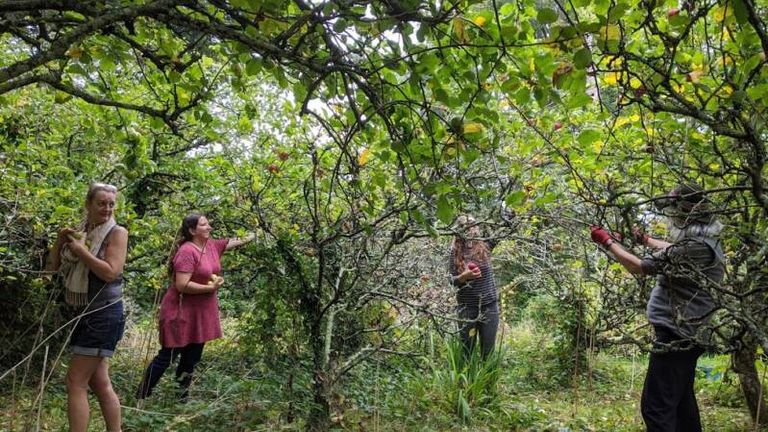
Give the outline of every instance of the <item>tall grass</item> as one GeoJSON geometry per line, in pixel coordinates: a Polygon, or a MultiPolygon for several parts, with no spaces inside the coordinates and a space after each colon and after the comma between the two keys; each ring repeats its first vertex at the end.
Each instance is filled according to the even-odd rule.
{"type": "Polygon", "coordinates": [[[446,361],[443,368],[438,364],[433,371],[433,378],[435,386],[445,398],[446,402],[463,422],[467,422],[471,420],[475,412],[481,410],[488,411],[497,399],[497,383],[501,373],[501,364],[504,357],[504,348],[498,348],[491,352],[485,359],[481,358],[479,347],[477,343],[474,349],[467,351],[459,339],[451,339],[446,342],[446,361]]]}

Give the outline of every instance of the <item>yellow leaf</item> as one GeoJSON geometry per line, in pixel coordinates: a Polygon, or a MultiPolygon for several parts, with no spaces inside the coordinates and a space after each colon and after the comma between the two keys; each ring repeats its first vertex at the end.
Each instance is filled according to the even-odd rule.
{"type": "Polygon", "coordinates": [[[637,89],[641,87],[642,86],[642,82],[637,78],[633,77],[630,80],[630,87],[633,89],[637,89]]]}
{"type": "Polygon", "coordinates": [[[463,132],[466,133],[475,133],[480,132],[484,129],[483,128],[482,124],[472,122],[474,123],[467,123],[464,125],[463,132]]]}
{"type": "Polygon", "coordinates": [[[476,328],[475,329],[474,327],[469,330],[469,337],[474,337],[476,334],[477,333],[476,328]]]}
{"type": "Polygon", "coordinates": [[[454,33],[457,39],[462,42],[467,42],[464,23],[463,19],[458,16],[453,19],[453,27],[454,33]]]}
{"type": "Polygon", "coordinates": [[[598,37],[603,38],[607,40],[619,40],[621,36],[620,30],[617,25],[607,25],[600,28],[598,35],[598,37]]]}
{"type": "Polygon", "coordinates": [[[613,72],[611,73],[607,73],[604,79],[604,82],[608,85],[616,85],[619,81],[621,77],[621,72],[613,72]]]}
{"type": "Polygon", "coordinates": [[[688,81],[696,83],[700,81],[701,77],[705,74],[703,70],[694,70],[689,73],[688,74],[687,79],[688,81]]]}
{"type": "Polygon", "coordinates": [[[473,21],[476,26],[482,27],[486,22],[486,18],[482,16],[477,16],[473,21]]]}
{"type": "Polygon", "coordinates": [[[370,154],[370,150],[366,147],[361,153],[358,158],[358,164],[361,166],[365,166],[365,164],[366,164],[370,154]]]}
{"type": "Polygon", "coordinates": [[[720,165],[716,163],[711,163],[710,165],[709,163],[709,168],[714,171],[718,171],[720,169],[720,165]]]}
{"type": "Polygon", "coordinates": [[[619,117],[615,123],[614,127],[617,128],[626,124],[630,124],[639,121],[640,117],[639,114],[635,114],[628,117],[619,117]]]}
{"type": "Polygon", "coordinates": [[[714,16],[715,20],[719,23],[723,21],[724,19],[732,14],[732,9],[731,7],[727,8],[727,9],[721,6],[719,6],[714,9],[714,16]]]}
{"type": "Polygon", "coordinates": [[[65,53],[65,55],[73,59],[78,59],[82,56],[83,52],[81,48],[77,47],[70,47],[65,53]]]}
{"type": "Polygon", "coordinates": [[[595,140],[597,141],[593,142],[592,147],[595,153],[600,153],[602,149],[604,146],[604,141],[600,140],[595,140]]]}
{"type": "Polygon", "coordinates": [[[612,56],[610,55],[606,55],[601,63],[602,65],[612,67],[618,67],[622,65],[624,60],[620,57],[612,56]]]}
{"type": "Polygon", "coordinates": [[[614,124],[614,128],[618,128],[628,123],[629,123],[630,120],[628,118],[624,117],[619,117],[614,124]]]}

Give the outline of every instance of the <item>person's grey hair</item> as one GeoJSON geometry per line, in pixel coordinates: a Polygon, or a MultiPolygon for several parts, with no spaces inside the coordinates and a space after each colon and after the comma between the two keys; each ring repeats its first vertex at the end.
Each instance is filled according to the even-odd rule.
{"type": "Polygon", "coordinates": [[[96,182],[91,184],[90,185],[88,191],[86,195],[86,202],[90,202],[95,196],[97,192],[103,191],[116,194],[118,193],[118,188],[110,184],[104,183],[96,182]]]}
{"type": "Polygon", "coordinates": [[[660,212],[669,218],[673,225],[679,230],[685,230],[691,225],[708,225],[714,223],[716,220],[712,202],[708,199],[704,190],[701,186],[693,183],[681,183],[666,196],[655,198],[655,205],[660,212]]]}
{"type": "Polygon", "coordinates": [[[468,214],[464,214],[457,217],[455,221],[454,225],[458,231],[464,231],[471,227],[477,226],[476,219],[472,216],[468,214]]]}

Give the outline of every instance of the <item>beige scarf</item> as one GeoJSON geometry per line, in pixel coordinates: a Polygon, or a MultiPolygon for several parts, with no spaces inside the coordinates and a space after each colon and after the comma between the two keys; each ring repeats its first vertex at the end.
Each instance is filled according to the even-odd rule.
{"type": "MultiPolygon", "coordinates": [[[[72,252],[66,243],[61,250],[61,266],[59,271],[63,279],[64,284],[67,290],[65,298],[67,303],[73,306],[84,306],[88,304],[89,273],[90,269],[72,252]]],[[[116,224],[115,219],[111,218],[102,224],[92,228],[86,235],[85,243],[91,254],[97,256],[107,235],[116,224]]]]}

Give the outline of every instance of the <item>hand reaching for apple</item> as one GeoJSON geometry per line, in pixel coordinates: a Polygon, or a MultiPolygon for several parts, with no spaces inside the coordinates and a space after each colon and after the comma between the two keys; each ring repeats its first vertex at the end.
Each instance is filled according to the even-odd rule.
{"type": "Polygon", "coordinates": [[[70,228],[64,228],[59,232],[59,236],[57,240],[60,244],[65,244],[73,254],[80,256],[88,249],[85,242],[86,240],[84,233],[70,228]]]}
{"type": "Polygon", "coordinates": [[[78,235],[82,234],[77,231],[69,227],[65,227],[58,232],[58,236],[56,241],[60,244],[68,243],[76,240],[78,235]]]}
{"type": "Polygon", "coordinates": [[[208,285],[213,287],[214,289],[218,289],[223,283],[224,282],[224,278],[215,274],[212,274],[209,281],[208,285]]]}
{"type": "Polygon", "coordinates": [[[463,282],[480,278],[483,275],[478,265],[473,262],[469,262],[467,265],[467,269],[458,276],[458,279],[463,282]]]}

